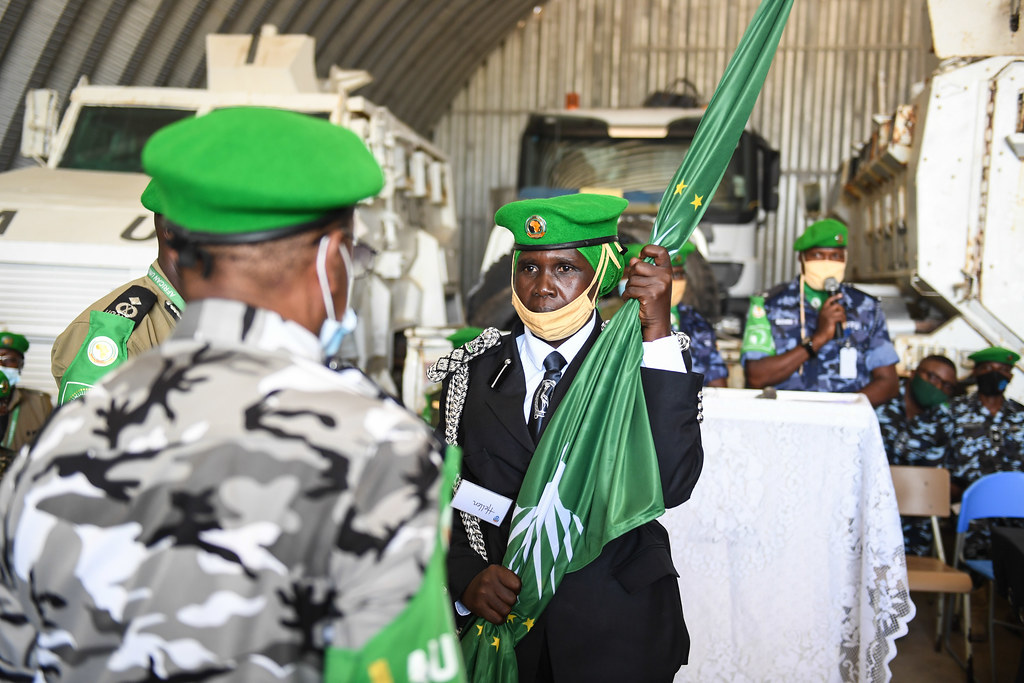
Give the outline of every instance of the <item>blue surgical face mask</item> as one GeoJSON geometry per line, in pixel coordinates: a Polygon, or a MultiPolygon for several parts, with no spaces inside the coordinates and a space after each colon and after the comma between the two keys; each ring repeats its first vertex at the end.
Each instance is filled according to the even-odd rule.
{"type": "Polygon", "coordinates": [[[21,370],[18,368],[4,367],[0,367],[0,371],[5,375],[9,383],[12,387],[18,384],[20,377],[21,370]]]}
{"type": "MultiPolygon", "coordinates": [[[[333,297],[330,291],[326,271],[326,261],[328,241],[329,237],[325,235],[321,240],[318,249],[316,268],[319,282],[324,300],[327,316],[321,327],[319,335],[321,345],[328,359],[334,357],[338,352],[344,338],[354,330],[358,322],[357,317],[350,305],[346,304],[346,310],[339,321],[336,316],[333,297]]],[[[351,297],[354,279],[353,274],[353,264],[346,248],[341,244],[340,252],[345,264],[347,281],[347,296],[351,297]]]]}

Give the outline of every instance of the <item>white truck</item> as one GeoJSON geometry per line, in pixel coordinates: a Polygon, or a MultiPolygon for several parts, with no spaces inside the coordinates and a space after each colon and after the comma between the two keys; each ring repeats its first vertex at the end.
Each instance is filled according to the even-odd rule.
{"type": "Polygon", "coordinates": [[[72,92],[63,120],[57,126],[57,94],[46,89],[29,93],[21,153],[36,159],[39,166],[0,173],[0,328],[24,333],[31,343],[23,379],[25,386],[55,393],[49,357],[53,340],[81,310],[110,290],[145,273],[157,252],[151,216],[138,200],[149,179],[141,173],[140,153],[148,137],[163,125],[218,108],[247,105],[289,109],[320,117],[359,133],[384,169],[387,184],[381,194],[357,207],[356,238],[377,251],[371,270],[357,282],[352,304],[360,317],[360,326],[342,351],[389,391],[398,394],[392,375],[395,334],[410,326],[455,326],[462,321],[458,287],[446,266],[458,244],[451,171],[444,154],[385,109],[350,93],[371,80],[367,73],[332,68],[327,80],[316,78],[313,38],[302,35],[279,35],[269,26],[259,35],[211,35],[207,37],[207,89],[94,86],[83,78],[72,92]]]}
{"type": "MultiPolygon", "coordinates": [[[[1002,0],[977,0],[966,13],[961,3],[950,0],[928,0],[934,46],[940,64],[911,103],[900,106],[890,115],[877,117],[874,132],[856,156],[843,164],[830,203],[833,211],[850,226],[850,259],[847,280],[894,285],[913,310],[914,329],[893,336],[903,364],[909,369],[929,353],[943,353],[958,363],[963,376],[967,354],[993,344],[1024,352],[1024,308],[1019,301],[1024,281],[1019,261],[1024,253],[1024,36],[1019,29],[1020,4],[1002,0]]],[[[1007,395],[1024,398],[1024,377],[1018,364],[1007,395]]]]}

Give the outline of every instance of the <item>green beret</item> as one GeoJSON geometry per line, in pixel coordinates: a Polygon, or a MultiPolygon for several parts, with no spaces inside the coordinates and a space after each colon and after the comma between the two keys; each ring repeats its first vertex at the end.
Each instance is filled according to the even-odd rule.
{"type": "Polygon", "coordinates": [[[1019,354],[1007,349],[999,347],[991,347],[986,349],[978,351],[968,356],[968,358],[978,364],[986,362],[995,362],[1013,366],[1022,358],[1019,354]]]}
{"type": "Polygon", "coordinates": [[[151,137],[142,151],[143,168],[158,186],[164,215],[196,241],[219,242],[249,242],[271,239],[310,227],[315,221],[378,193],[383,186],[383,172],[361,139],[350,130],[304,114],[269,108],[242,107],[217,110],[203,116],[188,118],[164,127],[151,137]]]}
{"type": "Polygon", "coordinates": [[[624,257],[627,264],[631,258],[641,258],[640,255],[641,250],[646,246],[646,243],[632,243],[624,246],[623,247],[625,251],[624,257]]]}
{"type": "MultiPolygon", "coordinates": [[[[672,267],[685,266],[685,262],[688,255],[696,250],[696,245],[691,242],[687,241],[670,260],[672,267]]],[[[625,246],[626,254],[625,254],[627,264],[629,259],[633,257],[640,258],[640,252],[646,244],[642,243],[633,243],[625,246]]]]}
{"type": "Polygon", "coordinates": [[[157,214],[164,214],[162,195],[155,181],[151,180],[140,197],[140,200],[143,206],[150,211],[157,214]]]}
{"type": "Polygon", "coordinates": [[[18,352],[24,355],[27,351],[29,347],[29,343],[25,336],[3,330],[0,334],[0,349],[10,349],[18,352]]]}
{"type": "Polygon", "coordinates": [[[460,328],[445,338],[452,343],[453,347],[457,348],[474,339],[483,332],[483,328],[470,326],[460,328]]]}
{"type": "Polygon", "coordinates": [[[800,252],[813,248],[833,248],[846,247],[848,242],[848,231],[846,226],[838,220],[832,219],[822,219],[810,225],[794,244],[794,250],[800,252]]]}
{"type": "MultiPolygon", "coordinates": [[[[629,202],[621,197],[598,194],[570,194],[551,198],[522,200],[506,204],[495,213],[495,223],[507,229],[515,236],[515,250],[524,251],[577,248],[596,271],[603,249],[603,243],[617,243],[618,219],[629,202]]],[[[613,248],[620,262],[617,267],[614,262],[610,263],[599,286],[598,296],[602,296],[618,285],[625,262],[618,248],[613,248]]]]}
{"type": "Polygon", "coordinates": [[[688,255],[696,251],[696,245],[688,240],[680,248],[677,252],[671,259],[671,266],[685,266],[686,259],[688,255]]]}

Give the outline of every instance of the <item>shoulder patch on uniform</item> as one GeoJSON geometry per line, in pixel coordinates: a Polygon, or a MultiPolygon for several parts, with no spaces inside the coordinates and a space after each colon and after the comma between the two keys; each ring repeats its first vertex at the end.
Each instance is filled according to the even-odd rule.
{"type": "Polygon", "coordinates": [[[114,363],[117,359],[119,355],[118,345],[114,340],[107,336],[97,336],[90,340],[86,352],[88,360],[94,365],[101,367],[105,367],[114,363]]]}
{"type": "Polygon", "coordinates": [[[114,314],[132,320],[136,329],[142,320],[155,304],[157,300],[157,295],[147,288],[137,285],[132,285],[107,306],[104,312],[114,314]]]}

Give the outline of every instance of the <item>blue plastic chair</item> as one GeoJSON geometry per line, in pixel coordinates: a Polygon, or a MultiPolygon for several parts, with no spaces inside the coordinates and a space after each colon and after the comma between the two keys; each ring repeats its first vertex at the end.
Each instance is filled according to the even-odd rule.
{"type": "MultiPolygon", "coordinates": [[[[988,633],[992,679],[995,682],[995,652],[993,626],[997,624],[1013,628],[1021,628],[1016,624],[994,620],[994,576],[992,560],[965,559],[963,555],[966,533],[972,520],[992,518],[1024,518],[1024,472],[997,472],[983,477],[972,484],[964,491],[957,523],[957,532],[954,562],[954,568],[966,567],[989,581],[988,633]]],[[[973,654],[970,642],[970,594],[966,593],[964,597],[966,665],[968,680],[973,680],[973,654]]],[[[949,632],[947,623],[946,634],[946,643],[949,648],[949,632]]]]}

